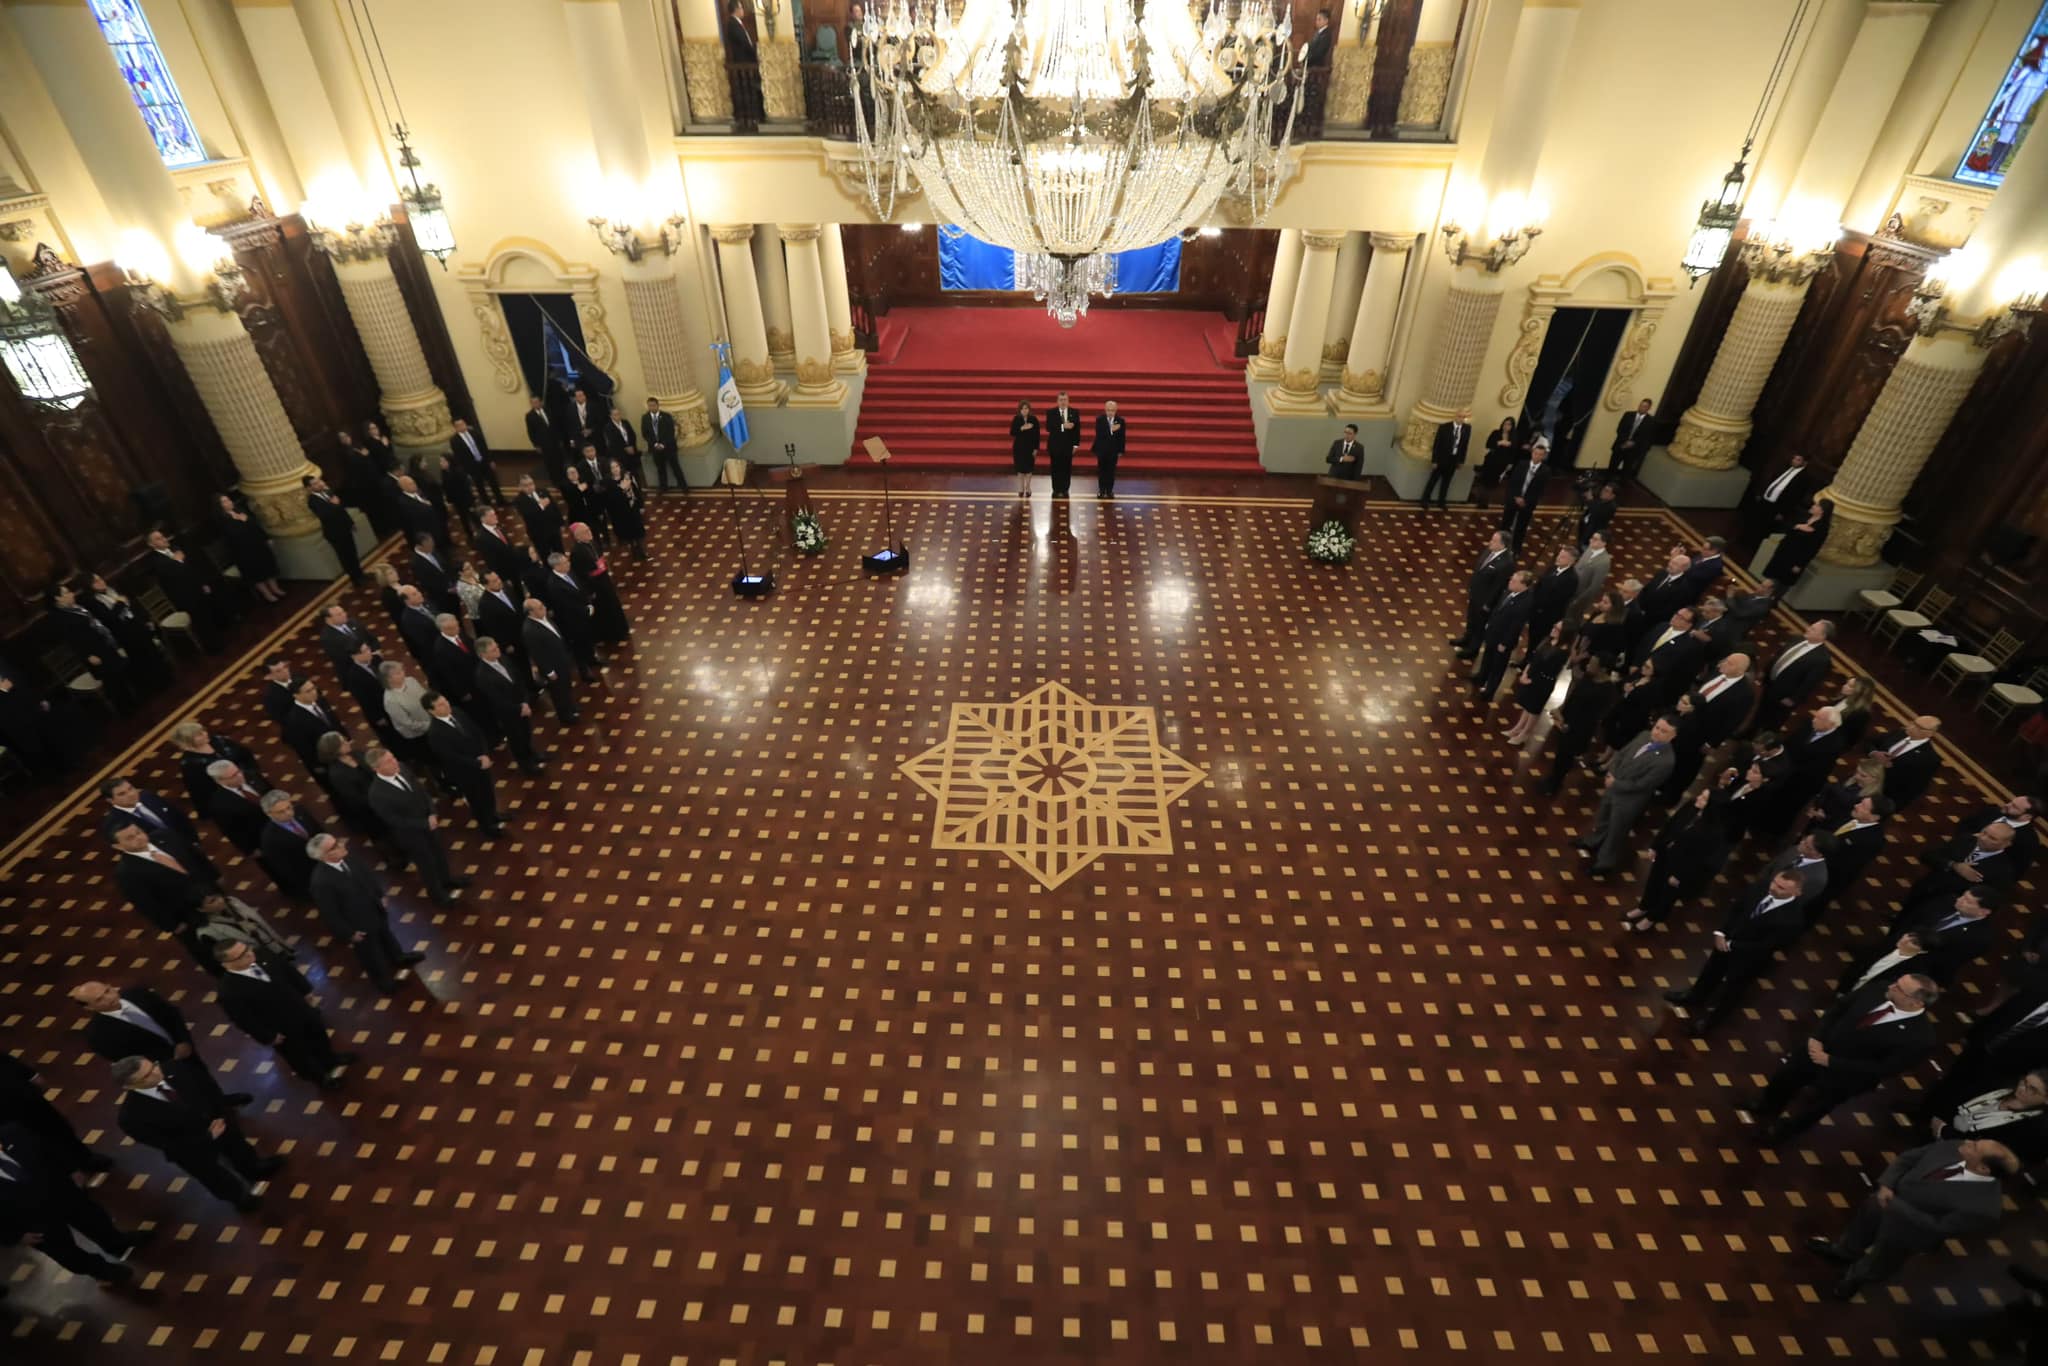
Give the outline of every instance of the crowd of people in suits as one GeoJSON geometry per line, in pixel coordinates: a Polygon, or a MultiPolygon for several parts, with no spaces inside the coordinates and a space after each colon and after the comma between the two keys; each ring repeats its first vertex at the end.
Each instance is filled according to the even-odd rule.
{"type": "MultiPolygon", "coordinates": [[[[1574,843],[1590,878],[1619,879],[1647,863],[1622,929],[1650,935],[1708,896],[1723,873],[1742,871],[1713,925],[1692,981],[1665,994],[1700,1038],[1741,1005],[1758,978],[1854,890],[1886,849],[1893,821],[1925,798],[1942,766],[1938,717],[1920,716],[1874,737],[1869,680],[1831,686],[1833,624],[1817,620],[1769,655],[1753,654],[1747,638],[1775,607],[1781,583],[1767,577],[1753,589],[1725,589],[1724,541],[1672,547],[1661,571],[1647,580],[1611,576],[1612,495],[1581,504],[1573,531],[1541,570],[1517,566],[1517,521],[1507,509],[1467,581],[1464,630],[1449,643],[1470,668],[1472,701],[1483,706],[1510,695],[1517,711],[1503,738],[1517,747],[1539,739],[1545,716],[1554,749],[1542,789],[1555,797],[1580,769],[1600,781],[1592,813],[1574,843]],[[1635,845],[1660,811],[1645,849],[1635,845]]],[[[1760,1092],[1741,1103],[1763,1145],[1784,1145],[1836,1109],[1927,1062],[1940,1042],[1929,1009],[1955,981],[2010,941],[2013,892],[2038,850],[2039,799],[2023,796],[1979,811],[1916,855],[1924,870],[1792,1041],[1760,1092]]],[[[1811,1239],[1811,1250],[1842,1265],[1832,1293],[1845,1298],[1892,1275],[1914,1252],[1997,1223],[2001,1180],[2048,1157],[2048,923],[2001,967],[1997,994],[1970,1024],[1962,1053],[1917,1100],[1915,1119],[1932,1141],[1899,1156],[1841,1234],[1811,1239]]],[[[1746,513],[1753,525],[1809,540],[1771,565],[1794,579],[1824,534],[1826,510],[1807,495],[1799,462],[1767,483],[1746,513]]],[[[1510,504],[1542,462],[1540,439],[1496,484],[1510,504]]],[[[1438,430],[1438,449],[1458,450],[1470,436],[1462,416],[1438,430]]]]}
{"type": "MultiPolygon", "coordinates": [[[[438,502],[387,463],[378,468],[391,489],[384,508],[410,545],[375,571],[403,656],[338,602],[324,609],[316,640],[349,703],[278,655],[265,659],[256,687],[263,710],[304,777],[271,773],[251,746],[188,721],[169,732],[184,789],[181,799],[118,775],[102,783],[101,831],[113,854],[112,887],[152,929],[176,941],[210,979],[225,1018],[311,1086],[339,1089],[356,1055],[336,1045],[296,946],[233,889],[210,849],[230,848],[267,880],[279,902],[308,907],[378,993],[398,993],[422,956],[392,929],[393,888],[377,865],[411,871],[437,905],[455,904],[469,883],[448,856],[449,806],[458,801],[484,843],[505,837],[515,808],[500,803],[501,755],[530,778],[544,778],[550,757],[535,735],[549,709],[558,728],[580,724],[579,688],[602,683],[608,652],[628,642],[631,629],[607,564],[604,534],[641,541],[637,522],[566,520],[555,499],[527,477],[513,500],[527,535],[516,540],[481,446],[445,458],[438,502]],[[442,511],[450,485],[479,473],[490,480],[454,527],[442,511]],[[307,778],[324,797],[325,813],[300,793],[307,778]]],[[[240,1212],[259,1209],[262,1183],[284,1159],[258,1154],[238,1116],[252,1097],[222,1087],[197,1049],[188,1019],[156,986],[85,981],[70,990],[85,1018],[83,1041],[112,1067],[118,1128],[240,1212]]],[[[111,1163],[87,1147],[22,1062],[0,1053],[0,1245],[22,1244],[110,1287],[132,1280],[127,1258],[148,1236],[119,1226],[82,1182],[111,1163]]],[[[120,619],[92,615],[93,626],[63,624],[104,659],[120,619]]],[[[52,611],[71,617],[83,609],[69,587],[52,594],[52,611]]],[[[670,451],[659,462],[673,472],[673,424],[648,424],[670,451]]],[[[374,425],[364,443],[366,458],[378,461],[374,425]]],[[[309,499],[332,496],[309,484],[309,499]]]]}

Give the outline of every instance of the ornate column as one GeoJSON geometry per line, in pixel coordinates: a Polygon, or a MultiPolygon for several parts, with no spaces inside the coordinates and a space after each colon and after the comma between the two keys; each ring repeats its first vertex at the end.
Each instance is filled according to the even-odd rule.
{"type": "Polygon", "coordinates": [[[770,355],[776,369],[785,371],[794,370],[796,355],[788,275],[781,243],[775,232],[766,230],[769,225],[761,225],[752,238],[751,248],[758,285],[758,293],[770,355]]]}
{"type": "Polygon", "coordinates": [[[1355,325],[1367,263],[1366,233],[1347,232],[1338,253],[1332,294],[1322,344],[1321,380],[1332,383],[1340,381],[1349,350],[1349,339],[1355,325]]]}
{"type": "MultiPolygon", "coordinates": [[[[1810,254],[1801,254],[1788,270],[1774,271],[1761,260],[1753,270],[1719,346],[1696,403],[1682,417],[1668,451],[1673,460],[1701,471],[1733,470],[1752,429],[1751,415],[1804,303],[1811,279],[1825,261],[1810,254]]],[[[1754,253],[1745,245],[1745,261],[1754,253]]]]}
{"type": "Polygon", "coordinates": [[[656,397],[676,420],[678,445],[684,449],[706,446],[713,437],[706,399],[694,381],[674,256],[682,243],[680,217],[653,223],[663,214],[662,197],[672,195],[668,205],[681,204],[681,189],[654,175],[647,134],[630,82],[621,77],[631,66],[624,21],[617,0],[564,0],[563,13],[591,121],[593,142],[605,180],[630,201],[617,211],[641,221],[607,223],[599,238],[618,259],[647,396],[656,397]]]}
{"type": "Polygon", "coordinates": [[[1345,239],[1344,232],[1305,231],[1300,234],[1303,253],[1284,353],[1280,385],[1266,393],[1267,406],[1274,413],[1321,414],[1328,412],[1321,399],[1320,382],[1324,338],[1339,250],[1345,239]]]}
{"type": "Polygon", "coordinates": [[[785,386],[774,377],[751,243],[757,232],[752,224],[715,225],[709,229],[717,248],[719,275],[724,297],[726,339],[730,342],[732,373],[744,401],[755,406],[776,406],[785,394],[785,386]]]}
{"type": "Polygon", "coordinates": [[[1471,406],[1478,378],[1502,301],[1505,283],[1500,274],[1469,265],[1458,267],[1446,296],[1428,361],[1421,397],[1402,430],[1401,449],[1412,461],[1427,462],[1431,451],[1436,427],[1471,406]]]}
{"type": "Polygon", "coordinates": [[[1300,230],[1289,228],[1281,231],[1273,267],[1265,311],[1265,325],[1260,340],[1258,353],[1248,368],[1249,378],[1262,381],[1280,380],[1303,251],[1300,230]]]}
{"type": "MultiPolygon", "coordinates": [[[[323,550],[317,523],[306,505],[301,479],[320,471],[307,461],[288,416],[246,328],[235,314],[196,302],[165,322],[168,336],[241,476],[240,489],[269,534],[282,543],[305,537],[323,550]]],[[[281,543],[277,548],[289,574],[297,558],[281,543]]]]}
{"type": "Polygon", "coordinates": [[[779,224],[776,228],[786,252],[798,385],[787,401],[790,407],[830,408],[840,406],[848,396],[847,386],[833,374],[831,343],[826,311],[825,284],[820,248],[821,228],[814,224],[779,224]]]}
{"type": "Polygon", "coordinates": [[[1412,235],[1370,233],[1371,254],[1357,305],[1339,390],[1333,397],[1332,406],[1340,414],[1386,413],[1388,406],[1385,392],[1394,331],[1405,273],[1415,240],[1412,235]]]}
{"type": "Polygon", "coordinates": [[[395,447],[432,456],[446,451],[454,430],[447,398],[435,383],[383,243],[372,236],[337,242],[332,233],[318,232],[314,241],[330,254],[347,309],[379,384],[379,404],[395,447]]]}
{"type": "Polygon", "coordinates": [[[860,374],[866,371],[865,353],[857,346],[853,326],[841,227],[837,223],[821,225],[820,252],[824,278],[825,304],[834,371],[844,374],[860,374]]]}

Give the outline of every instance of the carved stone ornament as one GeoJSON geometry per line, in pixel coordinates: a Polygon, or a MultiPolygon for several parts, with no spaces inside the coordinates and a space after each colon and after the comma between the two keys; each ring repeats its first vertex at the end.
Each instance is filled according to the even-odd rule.
{"type": "Polygon", "coordinates": [[[1446,106],[1455,56],[1455,45],[1449,42],[1415,43],[1412,48],[1397,114],[1397,123],[1410,126],[1433,127],[1441,123],[1446,106]]]}
{"type": "Polygon", "coordinates": [[[1549,327],[1555,312],[1555,306],[1533,306],[1519,327],[1518,338],[1507,359],[1508,382],[1498,394],[1500,404],[1511,410],[1518,412],[1527,392],[1527,386],[1534,374],[1549,327]]]}
{"type": "Polygon", "coordinates": [[[519,393],[525,386],[521,376],[516,354],[499,305],[494,298],[472,300],[472,313],[480,328],[485,350],[493,365],[495,386],[505,393],[519,393]]]}
{"type": "Polygon", "coordinates": [[[1324,362],[1340,364],[1347,359],[1349,350],[1348,340],[1325,341],[1322,347],[1321,354],[1324,362]]]}
{"type": "Polygon", "coordinates": [[[798,361],[795,371],[799,384],[808,388],[821,388],[830,386],[834,382],[832,369],[829,360],[802,359],[798,361]]]}
{"type": "Polygon", "coordinates": [[[1367,109],[1371,75],[1377,49],[1375,44],[1340,47],[1335,50],[1329,93],[1326,100],[1325,127],[1356,128],[1363,126],[1367,109]]]}
{"type": "Polygon", "coordinates": [[[27,240],[36,234],[36,219],[25,217],[0,222],[0,241],[17,242],[27,240]]]}
{"type": "Polygon", "coordinates": [[[713,430],[708,410],[700,396],[697,403],[680,408],[675,414],[679,431],[679,443],[682,447],[695,448],[709,444],[713,438],[713,430]]]}
{"type": "Polygon", "coordinates": [[[768,326],[765,330],[766,337],[771,354],[786,355],[793,353],[795,346],[794,336],[788,331],[768,326]]]}
{"type": "Polygon", "coordinates": [[[856,351],[856,338],[850,329],[844,332],[833,331],[828,333],[831,352],[835,355],[843,355],[856,351]]]}
{"type": "Polygon", "coordinates": [[[1654,310],[1646,308],[1636,314],[1612,363],[1602,406],[1611,412],[1619,412],[1632,406],[1637,399],[1632,386],[1641,373],[1646,355],[1660,327],[1662,308],[1654,310]]]}
{"type": "Polygon", "coordinates": [[[772,364],[762,361],[735,359],[732,367],[735,381],[741,385],[760,386],[771,385],[776,381],[772,364]]]}
{"type": "Polygon", "coordinates": [[[709,231],[714,242],[725,244],[750,243],[754,233],[754,226],[750,224],[711,225],[709,231]]]}
{"type": "Polygon", "coordinates": [[[691,119],[700,122],[730,121],[733,111],[723,43],[719,38],[686,38],[682,45],[684,76],[691,119]]]}
{"type": "Polygon", "coordinates": [[[1275,334],[1269,330],[1261,335],[1258,346],[1258,356],[1276,362],[1284,359],[1286,339],[1284,334],[1275,334]]]}
{"type": "Polygon", "coordinates": [[[1319,367],[1283,371],[1280,382],[1281,388],[1298,394],[1312,393],[1317,390],[1319,381],[1319,367]]]}
{"type": "Polygon", "coordinates": [[[1341,385],[1344,390],[1351,393],[1368,396],[1379,396],[1383,390],[1383,379],[1379,370],[1369,369],[1359,373],[1347,369],[1342,374],[1341,385]]]}
{"type": "Polygon", "coordinates": [[[1704,426],[1690,420],[1681,421],[1668,448],[1669,454],[1680,463],[1703,469],[1724,470],[1735,467],[1749,434],[1748,423],[1739,432],[1704,426]]]}

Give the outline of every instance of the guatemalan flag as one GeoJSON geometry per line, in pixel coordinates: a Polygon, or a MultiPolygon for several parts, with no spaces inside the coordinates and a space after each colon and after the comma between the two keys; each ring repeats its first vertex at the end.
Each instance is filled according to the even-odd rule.
{"type": "Polygon", "coordinates": [[[720,371],[717,399],[719,422],[732,446],[737,450],[743,447],[749,438],[749,431],[739,390],[732,374],[729,359],[729,349],[726,344],[720,343],[712,347],[719,357],[720,371]]]}

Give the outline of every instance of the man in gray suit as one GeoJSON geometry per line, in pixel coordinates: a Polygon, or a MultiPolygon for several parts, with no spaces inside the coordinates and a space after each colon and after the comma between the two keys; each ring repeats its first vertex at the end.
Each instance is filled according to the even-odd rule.
{"type": "Polygon", "coordinates": [[[1590,875],[1596,878],[1611,876],[1625,857],[1628,837],[1654,794],[1671,773],[1675,762],[1673,742],[1677,732],[1675,717],[1659,717],[1648,730],[1614,751],[1607,763],[1606,785],[1591,829],[1574,843],[1581,854],[1593,858],[1590,875]]]}
{"type": "Polygon", "coordinates": [[[1884,1172],[1839,1239],[1809,1238],[1807,1248],[1847,1269],[1829,1292],[1834,1299],[1849,1300],[1866,1284],[1888,1280],[1914,1253],[1935,1248],[1948,1238],[1992,1230],[2003,1212],[2000,1178],[2018,1173],[2019,1162],[2011,1150],[1998,1142],[1975,1140],[1939,1141],[1902,1153],[1884,1172]]]}
{"type": "Polygon", "coordinates": [[[1611,557],[1604,532],[1593,532],[1576,563],[1578,589],[1567,611],[1566,621],[1574,625],[1605,587],[1612,567],[1611,557]]]}

